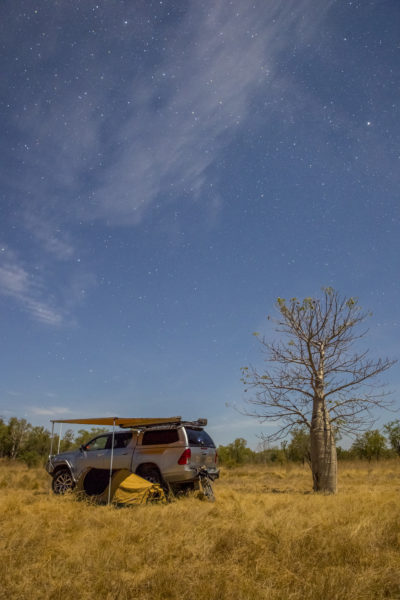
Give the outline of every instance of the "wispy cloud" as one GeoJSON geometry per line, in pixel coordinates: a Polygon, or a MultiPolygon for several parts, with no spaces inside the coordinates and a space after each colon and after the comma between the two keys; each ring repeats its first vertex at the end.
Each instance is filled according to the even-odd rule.
{"type": "Polygon", "coordinates": [[[110,143],[116,150],[114,158],[100,176],[93,194],[92,215],[122,224],[139,222],[154,203],[160,201],[166,203],[171,199],[185,201],[189,198],[214,198],[209,185],[218,177],[218,163],[224,150],[249,122],[258,120],[253,110],[262,93],[271,105],[271,118],[276,108],[282,109],[283,96],[289,84],[279,75],[279,55],[292,36],[307,37],[325,13],[330,3],[312,15],[312,20],[303,17],[311,2],[272,2],[268,3],[268,11],[255,10],[252,4],[216,2],[207,11],[197,3],[192,3],[180,28],[183,34],[165,53],[160,65],[148,76],[138,77],[132,82],[129,96],[134,98],[129,116],[116,129],[110,143]]]}
{"type": "Polygon", "coordinates": [[[30,407],[29,410],[32,414],[40,416],[51,416],[58,417],[71,414],[72,411],[68,407],[53,406],[48,407],[30,407]]]}
{"type": "Polygon", "coordinates": [[[51,325],[57,325],[61,324],[63,320],[63,313],[44,299],[43,281],[29,273],[20,263],[13,252],[2,246],[0,256],[0,293],[1,295],[10,297],[17,302],[37,321],[51,325]]]}
{"type": "MultiPolygon", "coordinates": [[[[23,175],[17,179],[12,170],[3,175],[16,215],[43,254],[50,269],[33,270],[26,255],[24,263],[9,251],[0,261],[0,293],[14,299],[37,321],[51,325],[62,324],[74,304],[82,299],[76,261],[76,223],[97,220],[105,224],[138,225],[156,207],[196,200],[207,207],[211,221],[221,205],[221,198],[216,191],[224,152],[240,133],[250,127],[257,128],[257,106],[268,105],[270,118],[285,105],[290,109],[295,87],[280,71],[280,58],[294,38],[305,45],[334,1],[322,3],[313,0],[270,0],[267,7],[262,3],[217,0],[208,6],[193,0],[162,26],[166,46],[153,43],[161,25],[152,23],[142,32],[138,26],[137,7],[123,3],[118,7],[101,6],[102,18],[111,24],[101,36],[89,35],[73,7],[66,4],[53,13],[54,22],[46,37],[41,38],[40,52],[29,54],[29,67],[37,76],[25,90],[24,83],[15,98],[20,102],[10,114],[10,125],[14,138],[11,156],[23,175]],[[49,275],[60,264],[67,265],[76,284],[72,300],[62,299],[62,283],[49,275]],[[71,43],[67,32],[74,29],[76,42],[71,43]],[[126,37],[122,40],[121,25],[127,22],[126,37]],[[143,63],[134,57],[138,52],[143,55],[143,63]],[[128,30],[132,21],[135,30],[128,30]]],[[[7,41],[18,47],[16,38],[7,41]]]]}
{"type": "MultiPolygon", "coordinates": [[[[260,97],[269,105],[271,119],[283,102],[290,106],[295,87],[280,74],[280,59],[288,44],[297,38],[300,44],[308,41],[329,9],[333,0],[321,4],[311,0],[271,0],[266,7],[246,2],[227,3],[221,0],[205,8],[203,3],[189,2],[178,22],[165,26],[166,47],[157,51],[152,48],[152,62],[146,68],[120,72],[120,61],[112,57],[121,39],[109,29],[102,39],[79,39],[81,57],[84,49],[90,59],[90,66],[66,82],[62,84],[59,77],[50,82],[54,91],[49,99],[50,81],[43,81],[43,92],[37,92],[36,102],[18,115],[18,127],[25,142],[21,150],[24,155],[26,179],[30,186],[29,199],[30,215],[40,206],[44,212],[56,210],[59,219],[99,219],[118,224],[138,224],[154,204],[201,197],[215,204],[210,184],[218,177],[218,164],[224,150],[242,129],[257,122],[255,108],[260,97]],[[107,58],[103,59],[104,47],[109,48],[107,58]]],[[[44,225],[37,227],[32,217],[26,222],[49,251],[62,256],[73,252],[69,241],[54,232],[49,237],[44,225]]],[[[49,60],[56,58],[59,45],[53,38],[43,50],[49,60]]],[[[146,52],[144,43],[142,47],[131,47],[130,52],[146,52]]],[[[154,30],[148,33],[148,42],[154,38],[154,30]]],[[[127,16],[120,13],[120,23],[127,16]]]]}
{"type": "Polygon", "coordinates": [[[74,322],[73,311],[86,297],[88,290],[95,285],[95,279],[93,275],[85,270],[69,272],[64,278],[60,278],[56,268],[56,274],[52,273],[52,269],[45,264],[40,265],[36,260],[33,267],[28,258],[23,259],[8,247],[0,244],[0,295],[12,299],[35,321],[51,326],[58,326],[74,322]]]}
{"type": "Polygon", "coordinates": [[[56,219],[52,218],[47,215],[43,218],[30,211],[23,212],[23,225],[31,232],[34,237],[42,246],[48,254],[58,260],[66,261],[72,258],[75,254],[75,250],[69,233],[60,229],[60,226],[56,219]]]}

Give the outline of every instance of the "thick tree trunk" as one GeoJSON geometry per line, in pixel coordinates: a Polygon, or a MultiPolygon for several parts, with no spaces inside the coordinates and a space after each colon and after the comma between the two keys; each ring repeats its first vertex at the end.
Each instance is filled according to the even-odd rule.
{"type": "Polygon", "coordinates": [[[331,425],[328,411],[325,404],[325,399],[316,397],[314,400],[310,434],[311,438],[311,464],[313,479],[313,487],[314,491],[320,491],[328,493],[336,493],[337,489],[337,456],[334,436],[331,425]]]}

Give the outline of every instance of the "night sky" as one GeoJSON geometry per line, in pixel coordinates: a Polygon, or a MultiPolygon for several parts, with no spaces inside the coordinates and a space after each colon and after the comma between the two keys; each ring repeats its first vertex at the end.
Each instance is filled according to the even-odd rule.
{"type": "MultiPolygon", "coordinates": [[[[114,415],[138,417],[181,415],[187,419],[207,416],[215,442],[224,444],[243,436],[254,447],[259,433],[270,429],[233,410],[244,399],[239,367],[261,361],[253,331],[269,333],[267,319],[277,297],[318,295],[322,286],[332,286],[343,294],[358,297],[362,306],[373,311],[367,342],[374,356],[398,356],[399,343],[400,15],[399,0],[266,0],[152,1],[4,0],[1,4],[0,282],[1,348],[0,417],[18,416],[47,427],[50,419],[114,415]]],[[[400,368],[397,364],[385,378],[392,390],[400,392],[400,368]]],[[[397,413],[382,415],[383,423],[398,417],[397,413]]]]}

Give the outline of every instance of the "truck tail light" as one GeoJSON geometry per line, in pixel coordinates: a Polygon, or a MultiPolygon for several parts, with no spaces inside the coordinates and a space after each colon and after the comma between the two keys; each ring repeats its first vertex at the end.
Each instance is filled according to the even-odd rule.
{"type": "Polygon", "coordinates": [[[180,457],[178,461],[179,466],[180,465],[184,465],[188,464],[191,458],[191,450],[190,448],[186,448],[180,457]]]}

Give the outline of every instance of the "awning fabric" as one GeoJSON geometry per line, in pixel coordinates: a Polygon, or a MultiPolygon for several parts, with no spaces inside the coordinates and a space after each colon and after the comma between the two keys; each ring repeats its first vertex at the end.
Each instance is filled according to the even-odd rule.
{"type": "Polygon", "coordinates": [[[181,416],[174,416],[176,417],[164,418],[124,418],[114,417],[71,419],[63,419],[51,420],[52,423],[64,423],[75,424],[90,425],[111,426],[115,425],[117,426],[131,428],[162,424],[177,423],[181,421],[181,416]]]}

